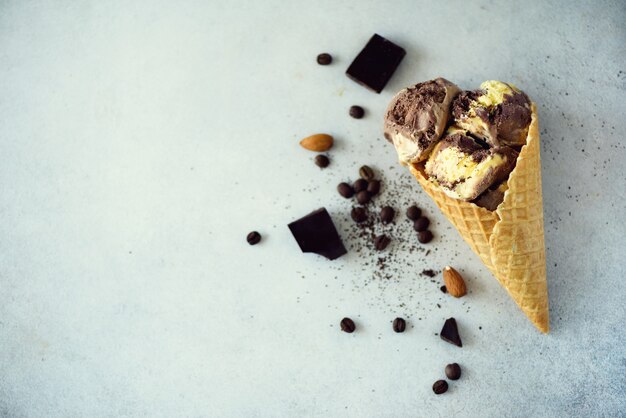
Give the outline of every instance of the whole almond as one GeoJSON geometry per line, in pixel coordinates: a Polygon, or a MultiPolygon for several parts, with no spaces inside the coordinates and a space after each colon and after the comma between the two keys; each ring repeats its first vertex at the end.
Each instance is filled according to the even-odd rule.
{"type": "Polygon", "coordinates": [[[323,152],[329,150],[333,145],[334,140],[332,136],[325,134],[315,134],[301,140],[300,145],[304,148],[311,151],[318,152],[323,152]]]}
{"type": "Polygon", "coordinates": [[[446,266],[443,271],[443,277],[445,284],[448,293],[455,297],[459,298],[463,296],[467,293],[466,286],[463,278],[460,273],[450,266],[446,266]]]}

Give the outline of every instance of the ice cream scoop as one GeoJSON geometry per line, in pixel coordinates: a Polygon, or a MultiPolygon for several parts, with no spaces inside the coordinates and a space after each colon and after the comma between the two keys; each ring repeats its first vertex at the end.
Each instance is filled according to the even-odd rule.
{"type": "Polygon", "coordinates": [[[456,125],[487,141],[491,146],[503,145],[520,147],[525,144],[529,125],[531,120],[531,104],[527,95],[511,84],[491,80],[482,83],[479,90],[471,91],[466,91],[458,95],[452,104],[452,114],[456,125]]]}
{"type": "Polygon", "coordinates": [[[511,148],[503,146],[497,147],[485,147],[485,143],[478,143],[463,131],[452,127],[446,136],[435,146],[425,166],[425,171],[431,181],[439,185],[448,196],[466,201],[474,200],[492,185],[505,179],[515,166],[518,153],[511,148]]]}
{"type": "Polygon", "coordinates": [[[432,80],[420,83],[401,91],[393,98],[386,111],[384,129],[384,134],[387,139],[394,144],[401,163],[406,164],[416,163],[425,160],[444,132],[450,115],[450,108],[453,98],[461,91],[456,85],[442,78],[432,80]]]}

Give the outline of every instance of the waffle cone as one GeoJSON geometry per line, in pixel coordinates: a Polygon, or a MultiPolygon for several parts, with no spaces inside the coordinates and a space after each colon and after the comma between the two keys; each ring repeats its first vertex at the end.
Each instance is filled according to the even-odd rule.
{"type": "Polygon", "coordinates": [[[481,259],[526,315],[540,331],[547,333],[549,329],[548,298],[546,274],[540,156],[539,133],[536,106],[532,104],[532,117],[526,144],[520,152],[515,169],[511,173],[508,180],[508,189],[505,193],[504,200],[493,212],[470,203],[449,197],[427,179],[421,164],[409,166],[411,172],[472,249],[481,259]]]}

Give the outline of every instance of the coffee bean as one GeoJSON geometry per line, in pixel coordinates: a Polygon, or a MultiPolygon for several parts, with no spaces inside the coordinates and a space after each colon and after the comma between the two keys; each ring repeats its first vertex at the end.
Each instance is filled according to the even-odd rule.
{"type": "Polygon", "coordinates": [[[438,395],[445,393],[448,389],[448,383],[443,380],[439,380],[434,383],[432,388],[433,388],[434,393],[438,395]]]}
{"type": "Polygon", "coordinates": [[[373,180],[369,182],[367,190],[370,194],[372,196],[374,196],[378,194],[380,190],[380,181],[378,180],[373,180]]]}
{"type": "Polygon", "coordinates": [[[448,378],[452,380],[457,380],[460,378],[461,374],[461,370],[460,366],[456,363],[451,363],[453,364],[448,364],[445,369],[445,373],[448,378]]]}
{"type": "Polygon", "coordinates": [[[340,183],[337,187],[339,194],[345,198],[350,198],[354,195],[354,191],[352,187],[348,184],[344,182],[340,183]]]}
{"type": "Polygon", "coordinates": [[[374,171],[369,166],[365,165],[359,169],[359,173],[360,177],[368,181],[370,181],[374,179],[375,175],[374,171]]]}
{"type": "Polygon", "coordinates": [[[395,215],[395,211],[392,207],[388,206],[386,206],[381,209],[380,216],[381,221],[385,224],[392,222],[395,215]]]}
{"type": "Polygon", "coordinates": [[[356,198],[359,204],[360,204],[364,205],[370,202],[371,196],[369,192],[365,190],[358,193],[357,192],[356,198]]]}
{"type": "Polygon", "coordinates": [[[356,327],[354,322],[351,319],[346,317],[341,320],[340,325],[342,331],[347,333],[351,333],[355,331],[356,327]]]}
{"type": "Polygon", "coordinates": [[[332,64],[332,57],[330,54],[326,53],[322,53],[317,56],[317,63],[320,65],[329,65],[331,62],[332,64]]]}
{"type": "Polygon", "coordinates": [[[323,168],[327,167],[329,165],[330,161],[327,156],[323,155],[320,154],[315,157],[315,163],[318,167],[323,168]]]}
{"type": "Polygon", "coordinates": [[[361,178],[354,182],[353,186],[355,193],[359,193],[359,192],[367,190],[368,185],[368,181],[364,179],[361,178]]]}
{"type": "Polygon", "coordinates": [[[421,215],[421,209],[414,205],[407,209],[406,214],[408,218],[414,221],[420,217],[421,215]]]}
{"type": "Polygon", "coordinates": [[[393,330],[397,333],[402,333],[405,331],[406,327],[406,322],[403,318],[399,318],[399,317],[394,319],[393,324],[393,330]]]}
{"type": "Polygon", "coordinates": [[[356,119],[361,119],[364,115],[364,110],[362,107],[355,105],[354,105],[350,107],[349,112],[350,116],[356,119]]]}
{"type": "Polygon", "coordinates": [[[383,234],[383,235],[378,236],[374,239],[374,243],[376,250],[381,251],[385,249],[389,244],[391,240],[390,239],[390,238],[383,234]]]}
{"type": "Polygon", "coordinates": [[[429,225],[429,219],[423,216],[420,216],[414,223],[414,229],[419,232],[427,230],[429,225]]]}
{"type": "Polygon", "coordinates": [[[423,244],[429,243],[433,238],[433,235],[431,231],[427,230],[426,231],[422,231],[418,233],[418,241],[423,244]]]}
{"type": "Polygon", "coordinates": [[[365,209],[361,207],[357,207],[352,209],[351,214],[352,219],[356,222],[359,223],[363,222],[367,220],[367,213],[365,209]]]}
{"type": "Polygon", "coordinates": [[[256,231],[251,231],[247,236],[247,241],[250,245],[254,245],[258,244],[261,240],[261,235],[256,231]]]}

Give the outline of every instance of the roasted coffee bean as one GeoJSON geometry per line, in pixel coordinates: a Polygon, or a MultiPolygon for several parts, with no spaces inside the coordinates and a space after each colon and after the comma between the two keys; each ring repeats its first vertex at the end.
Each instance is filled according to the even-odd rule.
{"type": "Polygon", "coordinates": [[[329,65],[331,62],[332,64],[332,57],[330,54],[326,53],[322,53],[317,56],[317,63],[320,65],[329,65]]]}
{"type": "Polygon", "coordinates": [[[407,209],[406,214],[408,218],[414,221],[418,219],[421,215],[421,209],[414,205],[407,209]]]}
{"type": "Polygon", "coordinates": [[[419,232],[427,230],[429,225],[429,219],[423,216],[420,216],[414,223],[414,227],[415,231],[419,232]]]}
{"type": "Polygon", "coordinates": [[[363,222],[367,220],[367,213],[365,209],[361,207],[357,207],[352,209],[351,214],[352,219],[356,222],[359,223],[363,222]]]}
{"type": "Polygon", "coordinates": [[[354,191],[352,187],[348,184],[344,182],[340,183],[337,187],[339,194],[345,198],[350,198],[354,195],[354,191]]]}
{"type": "Polygon", "coordinates": [[[364,179],[368,181],[370,181],[374,179],[375,175],[373,169],[366,165],[363,166],[359,168],[359,176],[364,179]]]}
{"type": "Polygon", "coordinates": [[[448,378],[452,380],[457,380],[460,378],[461,374],[461,370],[460,366],[456,363],[451,363],[453,364],[448,364],[445,369],[445,373],[448,378]]]}
{"type": "Polygon", "coordinates": [[[392,207],[388,206],[386,206],[381,209],[380,216],[381,221],[385,224],[392,222],[395,215],[395,211],[392,207]]]}
{"type": "Polygon", "coordinates": [[[361,119],[364,115],[364,109],[360,106],[354,105],[350,107],[349,112],[350,116],[356,119],[361,119]]]}
{"type": "Polygon", "coordinates": [[[247,236],[247,241],[250,245],[254,245],[258,244],[261,240],[261,235],[256,231],[251,231],[247,236]]]}
{"type": "Polygon", "coordinates": [[[357,193],[356,198],[358,203],[364,205],[370,202],[371,198],[371,197],[370,193],[366,190],[357,193]]]}
{"type": "Polygon", "coordinates": [[[368,185],[368,181],[364,179],[361,178],[354,182],[353,186],[355,193],[359,193],[359,192],[367,190],[368,185]]]}
{"type": "Polygon", "coordinates": [[[434,383],[432,388],[433,388],[434,393],[438,395],[445,393],[448,389],[448,383],[443,380],[439,380],[434,383]]]}
{"type": "Polygon", "coordinates": [[[377,236],[374,240],[374,243],[376,250],[381,251],[385,249],[389,244],[391,240],[390,239],[390,238],[385,235],[379,235],[381,236],[377,236]]]}
{"type": "Polygon", "coordinates": [[[346,317],[341,320],[340,325],[342,331],[347,333],[351,333],[355,331],[356,327],[354,322],[351,319],[346,317]]]}
{"type": "Polygon", "coordinates": [[[433,235],[431,231],[427,230],[426,231],[422,231],[418,233],[418,241],[423,244],[429,243],[433,238],[433,235]]]}
{"type": "Polygon", "coordinates": [[[380,190],[380,181],[378,180],[373,180],[369,182],[367,190],[370,194],[372,196],[374,196],[378,194],[380,190]]]}
{"type": "Polygon", "coordinates": [[[393,330],[397,333],[402,333],[405,331],[406,327],[406,322],[403,318],[399,318],[399,317],[394,319],[393,324],[393,330]]]}
{"type": "Polygon", "coordinates": [[[318,167],[323,168],[327,167],[329,165],[330,161],[327,156],[323,155],[320,154],[315,157],[315,163],[318,167]]]}

